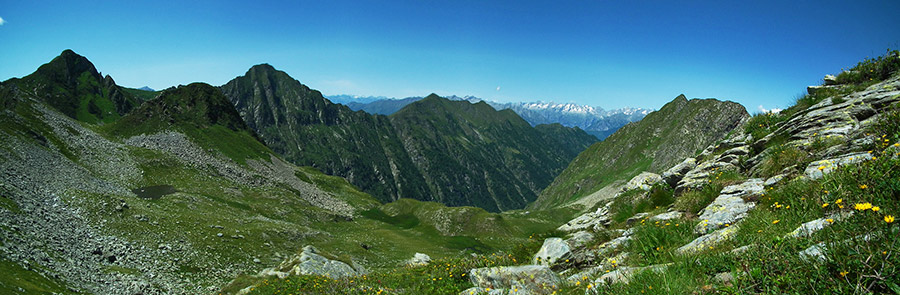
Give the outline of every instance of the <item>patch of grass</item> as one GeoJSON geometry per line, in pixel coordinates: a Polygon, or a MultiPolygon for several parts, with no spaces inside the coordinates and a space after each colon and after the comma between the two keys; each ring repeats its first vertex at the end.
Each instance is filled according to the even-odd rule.
{"type": "Polygon", "coordinates": [[[748,122],[744,125],[745,133],[752,135],[754,140],[760,139],[771,133],[775,130],[777,124],[786,120],[788,117],[783,114],[779,113],[765,112],[767,113],[762,113],[756,114],[750,118],[748,122]]]}
{"type": "Polygon", "coordinates": [[[0,288],[0,293],[7,294],[77,294],[66,287],[64,283],[44,276],[32,270],[28,270],[17,264],[4,258],[0,258],[0,288]]]}
{"type": "Polygon", "coordinates": [[[866,58],[848,71],[844,71],[835,78],[839,84],[873,84],[890,78],[900,70],[900,51],[888,49],[884,55],[874,58],[866,58]]]}
{"type": "Polygon", "coordinates": [[[882,151],[891,146],[900,143],[900,106],[894,105],[887,111],[881,114],[879,119],[873,124],[867,128],[867,134],[872,137],[872,143],[867,147],[871,150],[882,151]]]}
{"type": "Polygon", "coordinates": [[[401,214],[394,216],[387,215],[383,211],[378,208],[374,208],[369,210],[360,212],[360,215],[375,220],[387,223],[398,227],[404,229],[409,229],[419,225],[420,221],[415,215],[409,214],[401,214]]]}
{"type": "Polygon", "coordinates": [[[757,166],[759,167],[755,173],[757,175],[763,177],[770,177],[781,173],[785,168],[796,165],[802,165],[812,160],[811,156],[808,152],[796,147],[791,147],[783,144],[767,149],[768,156],[757,166]]]}
{"type": "Polygon", "coordinates": [[[694,190],[688,191],[680,195],[676,200],[674,204],[674,208],[679,211],[686,212],[689,214],[696,215],[701,210],[707,206],[717,197],[724,186],[720,184],[708,183],[698,190],[694,190]]]}
{"type": "Polygon", "coordinates": [[[692,241],[695,237],[692,231],[691,223],[686,220],[679,219],[664,221],[642,221],[641,224],[636,226],[636,231],[631,241],[628,245],[626,251],[632,254],[629,259],[632,265],[648,265],[671,262],[676,260],[676,255],[673,251],[679,247],[692,241]]]}
{"type": "Polygon", "coordinates": [[[409,267],[400,268],[387,272],[374,272],[367,275],[347,278],[333,279],[321,276],[292,276],[282,279],[269,279],[261,282],[248,294],[383,294],[457,294],[461,291],[471,287],[468,271],[474,268],[510,265],[519,263],[509,254],[496,253],[491,255],[463,258],[447,258],[437,259],[427,266],[409,267]]]}

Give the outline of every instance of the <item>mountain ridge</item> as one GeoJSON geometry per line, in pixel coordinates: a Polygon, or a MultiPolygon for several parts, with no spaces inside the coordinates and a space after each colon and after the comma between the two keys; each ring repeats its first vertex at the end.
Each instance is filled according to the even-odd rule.
{"type": "MultiPolygon", "coordinates": [[[[390,116],[376,115],[355,111],[343,105],[332,103],[318,92],[268,65],[260,65],[220,87],[245,120],[275,150],[297,164],[314,166],[330,174],[342,176],[384,202],[406,197],[430,201],[439,201],[449,205],[470,205],[477,203],[490,212],[524,207],[550,179],[545,172],[525,174],[526,170],[556,171],[566,164],[560,161],[574,156],[568,148],[558,148],[545,155],[530,152],[540,164],[530,168],[513,156],[503,160],[480,155],[476,156],[446,152],[458,148],[453,142],[466,145],[480,153],[487,153],[488,149],[498,151],[492,137],[506,136],[489,130],[494,128],[484,120],[502,118],[514,123],[509,127],[520,131],[532,142],[521,142],[520,148],[535,150],[539,146],[533,141],[543,135],[512,111],[496,111],[486,103],[456,103],[434,95],[406,107],[410,109],[421,108],[422,114],[402,110],[390,116]],[[496,164],[505,168],[483,175],[469,175],[468,166],[484,170],[491,166],[477,161],[496,164]],[[467,133],[445,128],[447,123],[466,128],[467,133]],[[461,140],[445,138],[444,134],[454,134],[461,140]],[[433,142],[424,142],[420,137],[428,136],[433,142]],[[499,177],[504,181],[489,181],[490,177],[499,177]],[[500,162],[515,166],[515,172],[500,162]],[[457,165],[446,171],[442,165],[457,165]],[[460,194],[464,191],[474,193],[465,197],[460,194]],[[439,173],[440,177],[431,177],[429,173],[439,173]],[[443,144],[442,149],[432,144],[443,144]]],[[[580,139],[566,143],[585,146],[595,140],[577,133],[566,133],[580,139]]]]}
{"type": "MultiPolygon", "coordinates": [[[[637,108],[624,108],[607,111],[602,108],[571,103],[537,102],[499,103],[471,96],[460,97],[455,95],[447,96],[451,100],[462,100],[474,102],[485,101],[497,110],[511,109],[533,126],[544,124],[559,123],[567,127],[578,127],[601,140],[605,138],[627,123],[639,120],[652,110],[637,108]]],[[[422,99],[422,97],[409,97],[401,99],[392,99],[381,97],[361,97],[345,95],[327,96],[341,100],[337,103],[343,103],[354,110],[361,110],[373,114],[390,115],[409,104],[422,99]]]]}

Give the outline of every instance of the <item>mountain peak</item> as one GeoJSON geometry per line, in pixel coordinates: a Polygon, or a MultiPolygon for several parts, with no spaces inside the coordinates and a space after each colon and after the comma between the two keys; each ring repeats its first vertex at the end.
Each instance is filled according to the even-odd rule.
{"type": "Polygon", "coordinates": [[[232,130],[239,131],[246,130],[253,134],[241,118],[234,107],[218,88],[205,83],[194,83],[187,85],[181,85],[163,90],[156,99],[148,101],[122,119],[123,122],[130,122],[122,125],[123,127],[144,125],[151,129],[160,129],[169,126],[181,126],[186,125],[198,128],[205,128],[214,125],[220,125],[232,130]]]}

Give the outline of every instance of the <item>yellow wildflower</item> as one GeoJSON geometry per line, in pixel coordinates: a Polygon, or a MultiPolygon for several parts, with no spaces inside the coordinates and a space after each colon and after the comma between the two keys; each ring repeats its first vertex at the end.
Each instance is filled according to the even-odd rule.
{"type": "Polygon", "coordinates": [[[839,204],[842,203],[842,199],[839,199],[835,201],[835,204],[839,204]]]}
{"type": "Polygon", "coordinates": [[[834,221],[834,220],[830,218],[825,220],[828,222],[831,223],[835,222],[834,221]]]}
{"type": "Polygon", "coordinates": [[[854,205],[854,209],[861,211],[864,211],[872,208],[873,207],[871,203],[865,202],[867,203],[858,203],[854,205]]]}
{"type": "Polygon", "coordinates": [[[822,208],[824,208],[828,206],[829,204],[828,203],[824,203],[822,206],[822,208]]]}
{"type": "Polygon", "coordinates": [[[846,271],[841,271],[840,274],[843,278],[844,277],[850,272],[846,271]]]}
{"type": "Polygon", "coordinates": [[[887,223],[891,223],[894,222],[895,218],[891,215],[888,215],[884,217],[884,221],[887,223]]]}
{"type": "Polygon", "coordinates": [[[858,186],[860,187],[858,188],[862,189],[866,189],[869,187],[865,184],[863,184],[858,186]]]}
{"type": "Polygon", "coordinates": [[[877,206],[873,206],[875,207],[872,207],[872,211],[874,212],[878,212],[880,209],[881,208],[877,206]]]}
{"type": "Polygon", "coordinates": [[[776,224],[780,222],[780,220],[776,220],[772,221],[772,224],[776,224]]]}

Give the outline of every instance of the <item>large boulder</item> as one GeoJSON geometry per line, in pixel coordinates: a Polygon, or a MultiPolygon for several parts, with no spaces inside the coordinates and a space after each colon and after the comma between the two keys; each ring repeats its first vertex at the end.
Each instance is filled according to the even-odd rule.
{"type": "Polygon", "coordinates": [[[645,191],[650,190],[652,186],[663,181],[662,177],[658,174],[650,172],[643,172],[638,175],[634,177],[623,186],[622,191],[626,191],[639,189],[645,191]]]}
{"type": "Polygon", "coordinates": [[[709,205],[700,211],[699,216],[700,222],[694,227],[694,232],[698,234],[705,234],[718,229],[732,225],[745,217],[750,209],[755,207],[755,202],[749,201],[745,201],[745,198],[760,196],[764,193],[764,179],[751,179],[742,183],[725,187],[717,198],[709,205]]]}
{"type": "Polygon", "coordinates": [[[533,258],[533,264],[537,264],[549,266],[557,264],[557,262],[570,258],[571,254],[571,249],[568,243],[566,243],[563,239],[554,237],[555,238],[549,238],[545,240],[543,245],[533,258]]]}
{"type": "Polygon", "coordinates": [[[552,294],[559,286],[561,281],[558,275],[546,266],[538,265],[524,265],[522,266],[511,266],[495,267],[472,269],[469,273],[469,279],[476,286],[459,293],[462,294],[552,294]]]}
{"type": "Polygon", "coordinates": [[[407,263],[408,265],[413,266],[420,266],[429,264],[431,261],[431,259],[429,255],[421,253],[415,253],[413,258],[410,259],[407,263]]]}
{"type": "Polygon", "coordinates": [[[610,202],[593,212],[586,213],[575,218],[558,228],[558,230],[566,232],[573,232],[591,229],[595,230],[600,230],[610,219],[608,215],[610,206],[612,203],[610,202]]]}
{"type": "Polygon", "coordinates": [[[661,177],[665,183],[674,188],[678,183],[685,175],[689,171],[697,166],[696,159],[692,158],[686,158],[685,160],[669,169],[662,174],[661,177]]]}
{"type": "Polygon", "coordinates": [[[304,247],[299,255],[295,255],[284,261],[276,268],[266,268],[257,275],[262,276],[275,276],[282,278],[288,275],[317,275],[326,276],[330,278],[337,278],[361,275],[363,273],[358,271],[346,263],[336,260],[329,259],[321,255],[315,247],[309,245],[304,247]]]}

